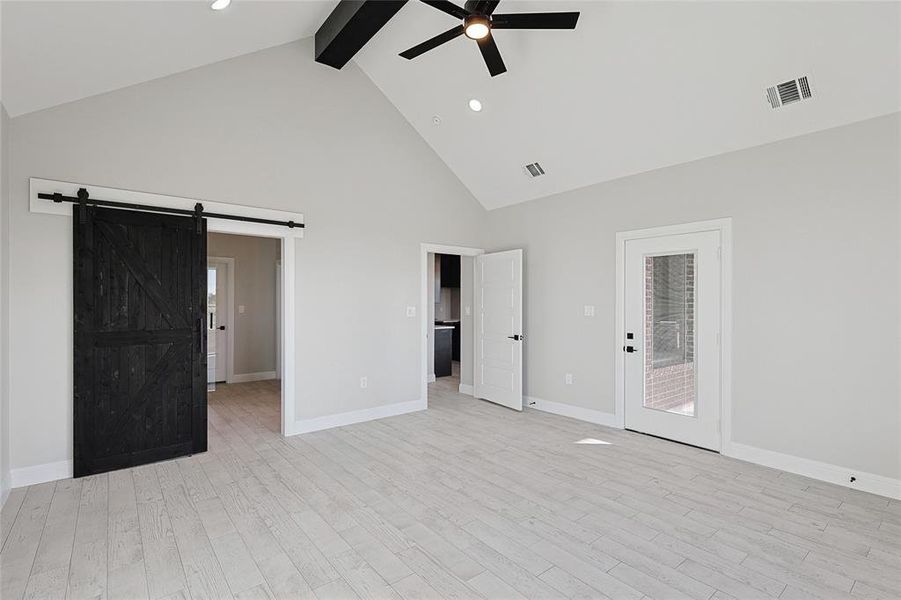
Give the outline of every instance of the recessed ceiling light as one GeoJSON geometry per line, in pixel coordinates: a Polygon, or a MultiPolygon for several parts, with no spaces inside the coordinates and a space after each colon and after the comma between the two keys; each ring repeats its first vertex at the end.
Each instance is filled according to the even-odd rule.
{"type": "Polygon", "coordinates": [[[215,0],[210,5],[211,9],[216,10],[222,10],[226,8],[231,4],[231,0],[215,0]]]}
{"type": "Polygon", "coordinates": [[[472,111],[479,112],[482,110],[482,103],[478,99],[470,99],[468,103],[469,107],[472,111]]]}

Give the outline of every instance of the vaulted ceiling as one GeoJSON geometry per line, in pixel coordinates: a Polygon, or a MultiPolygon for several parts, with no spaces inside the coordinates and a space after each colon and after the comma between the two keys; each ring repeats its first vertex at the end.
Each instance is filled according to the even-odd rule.
{"type": "MultiPolygon", "coordinates": [[[[495,36],[509,71],[491,79],[473,42],[463,37],[409,62],[397,53],[453,26],[456,20],[421,3],[409,2],[354,60],[486,208],[495,208],[633,174],[858,121],[901,109],[899,94],[899,26],[901,7],[898,3],[816,2],[531,2],[503,0],[497,12],[580,10],[582,14],[576,31],[498,31],[495,36]],[[804,75],[810,77],[813,99],[773,110],[766,101],[766,87],[804,75]],[[547,175],[530,180],[522,165],[540,161],[547,175]],[[484,108],[478,114],[467,108],[470,98],[480,99],[484,108]]],[[[214,14],[205,2],[3,2],[3,102],[13,116],[188,69],[311,35],[336,2],[267,2],[234,0],[228,10],[214,14]]]]}

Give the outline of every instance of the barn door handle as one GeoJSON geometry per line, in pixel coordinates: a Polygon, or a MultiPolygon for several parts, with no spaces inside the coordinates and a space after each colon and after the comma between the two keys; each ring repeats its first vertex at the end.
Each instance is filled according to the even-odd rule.
{"type": "Polygon", "coordinates": [[[205,317],[200,317],[197,321],[198,324],[197,331],[199,341],[198,342],[198,347],[202,355],[206,355],[207,351],[207,338],[205,334],[205,317]]]}

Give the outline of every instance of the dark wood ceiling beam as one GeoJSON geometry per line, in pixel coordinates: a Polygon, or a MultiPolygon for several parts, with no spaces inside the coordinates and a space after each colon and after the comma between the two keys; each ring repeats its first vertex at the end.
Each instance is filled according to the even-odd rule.
{"type": "Polygon", "coordinates": [[[403,7],[407,0],[341,0],[336,7],[315,34],[315,61],[340,69],[403,7]]]}

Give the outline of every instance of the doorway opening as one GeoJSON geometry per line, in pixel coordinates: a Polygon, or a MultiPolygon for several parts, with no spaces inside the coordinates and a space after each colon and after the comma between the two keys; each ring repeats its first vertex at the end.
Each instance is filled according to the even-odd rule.
{"type": "Polygon", "coordinates": [[[474,257],[483,253],[480,249],[429,244],[423,244],[421,250],[423,295],[421,306],[422,337],[424,341],[422,356],[422,398],[425,404],[439,395],[451,398],[458,394],[473,395],[473,271],[474,257]]]}
{"type": "MultiPolygon", "coordinates": [[[[487,253],[480,249],[432,244],[421,244],[421,340],[421,400],[423,408],[428,408],[431,392],[435,395],[450,393],[471,395],[518,411],[522,411],[523,385],[522,276],[523,254],[521,249],[487,253]],[[455,378],[453,355],[453,331],[455,327],[454,310],[459,310],[460,347],[459,380],[455,378]],[[456,292],[442,291],[441,276],[449,277],[456,284],[457,276],[454,272],[459,257],[459,307],[456,292]],[[449,354],[450,368],[446,365],[449,354]],[[443,270],[442,261],[447,265],[443,270]]],[[[409,316],[415,315],[415,307],[408,307],[409,316]]]]}
{"type": "Polygon", "coordinates": [[[207,348],[208,396],[210,411],[221,411],[226,420],[239,420],[250,427],[280,433],[282,404],[280,375],[280,303],[278,298],[280,287],[281,242],[275,238],[219,233],[212,232],[207,235],[207,348]]]}
{"type": "Polygon", "coordinates": [[[617,237],[617,341],[616,388],[616,411],[619,424],[624,428],[716,451],[726,450],[731,434],[730,427],[731,219],[619,233],[617,237]]]}

